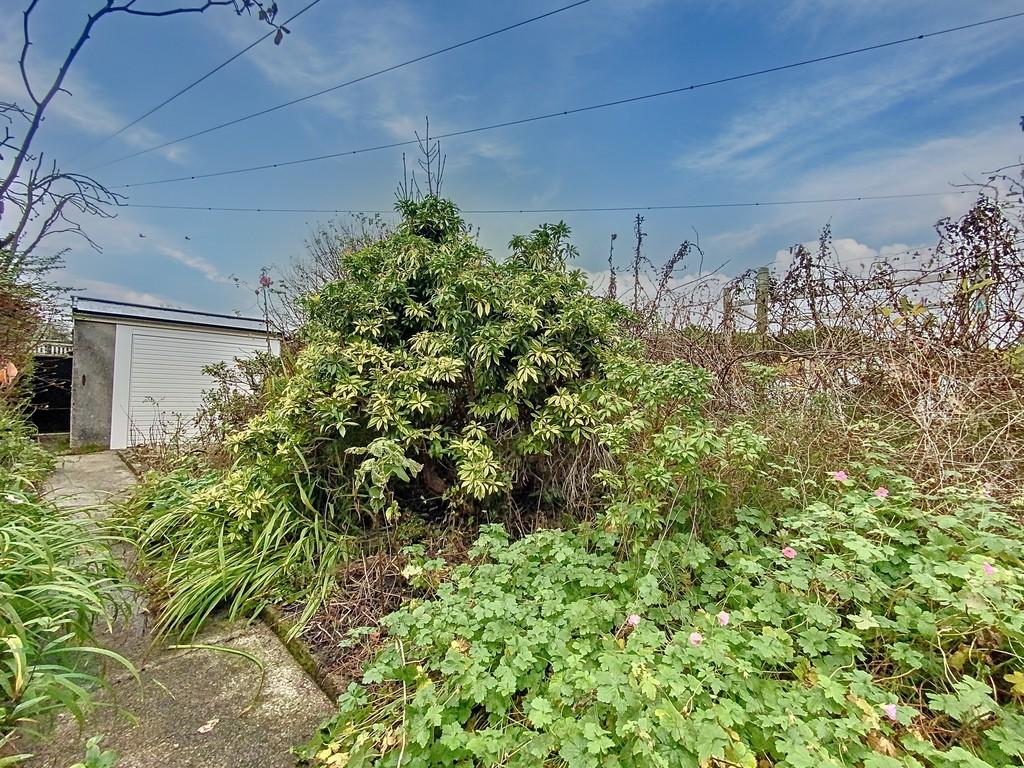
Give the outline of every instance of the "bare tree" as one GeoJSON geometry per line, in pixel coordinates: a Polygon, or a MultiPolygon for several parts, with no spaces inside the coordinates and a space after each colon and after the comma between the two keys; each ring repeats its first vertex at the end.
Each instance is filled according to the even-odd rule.
{"type": "Polygon", "coordinates": [[[307,296],[318,291],[328,284],[346,278],[343,256],[368,247],[390,235],[391,227],[380,214],[360,214],[352,214],[347,219],[339,218],[313,225],[305,241],[305,253],[280,271],[281,278],[271,286],[261,283],[265,305],[264,310],[274,329],[288,335],[303,324],[306,314],[304,301],[307,296]]]}
{"type": "Polygon", "coordinates": [[[54,235],[71,234],[82,238],[95,249],[97,245],[82,228],[80,220],[83,216],[112,217],[114,207],[121,198],[94,179],[82,174],[62,170],[56,161],[33,149],[35,139],[53,101],[61,94],[71,95],[65,85],[68,73],[99,22],[116,14],[153,18],[202,13],[214,7],[227,7],[239,15],[257,13],[260,20],[276,28],[275,42],[279,42],[288,29],[275,23],[277,3],[270,0],[194,0],[169,4],[164,8],[137,7],[138,0],[101,0],[100,8],[89,14],[55,74],[48,78],[34,78],[29,71],[29,56],[33,44],[31,21],[42,0],[31,0],[22,14],[22,44],[18,62],[25,103],[0,102],[0,162],[5,164],[0,177],[0,267],[7,275],[20,275],[27,270],[44,271],[58,264],[61,252],[40,257],[36,252],[42,240],[54,235]]]}

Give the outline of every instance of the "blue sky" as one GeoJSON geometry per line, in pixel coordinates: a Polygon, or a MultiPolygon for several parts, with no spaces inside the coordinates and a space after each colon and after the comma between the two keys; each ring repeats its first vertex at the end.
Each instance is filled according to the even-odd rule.
{"type": "MultiPolygon", "coordinates": [[[[1016,160],[1024,151],[1019,118],[1024,109],[1024,18],[886,50],[666,98],[448,140],[445,193],[466,209],[653,205],[936,192],[1016,160]]],[[[684,85],[1022,10],[1021,2],[922,0],[784,0],[753,3],[739,0],[595,0],[565,13],[247,123],[93,172],[109,186],[230,168],[409,139],[428,114],[435,132],[455,130],[684,85]]],[[[263,33],[260,23],[222,11],[163,20],[108,18],[89,41],[40,136],[39,147],[75,171],[559,7],[560,0],[517,2],[323,0],[290,26],[292,32],[279,48],[267,42],[132,130],[81,157],[105,136],[263,33]]],[[[123,209],[115,219],[86,222],[102,253],[74,243],[60,279],[90,295],[219,311],[255,312],[252,290],[234,286],[233,275],[253,285],[262,266],[284,265],[302,253],[302,242],[318,215],[191,212],[123,209]]],[[[935,219],[964,210],[965,196],[772,208],[645,212],[648,255],[659,262],[697,232],[710,264],[729,274],[776,260],[791,243],[815,240],[820,226],[830,221],[841,257],[869,256],[932,243],[935,219]]],[[[394,149],[265,172],[132,189],[128,202],[147,204],[369,209],[391,209],[403,151],[394,149]]],[[[581,256],[578,266],[599,274],[605,267],[609,233],[616,232],[621,253],[629,244],[632,213],[472,215],[483,245],[501,256],[511,235],[562,217],[571,225],[581,256]]],[[[43,0],[32,64],[42,74],[61,53],[95,0],[43,0]]],[[[17,24],[0,31],[0,99],[16,96],[17,24]]],[[[307,0],[278,0],[285,18],[307,0]]]]}

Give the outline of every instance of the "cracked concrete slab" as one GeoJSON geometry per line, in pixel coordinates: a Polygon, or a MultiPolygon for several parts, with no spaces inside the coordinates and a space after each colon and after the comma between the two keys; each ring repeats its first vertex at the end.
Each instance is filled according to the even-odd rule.
{"type": "MultiPolygon", "coordinates": [[[[153,637],[143,601],[135,599],[133,614],[118,622],[111,633],[100,632],[99,643],[128,657],[139,669],[139,681],[117,666],[108,669],[108,687],[96,697],[100,704],[81,727],[70,717],[61,718],[53,734],[35,747],[36,754],[26,765],[32,768],[64,768],[81,759],[87,737],[104,733],[103,746],[119,753],[118,768],[272,768],[295,765],[289,748],[306,740],[333,710],[330,701],[288,652],[275,634],[265,624],[211,623],[191,644],[218,646],[220,650],[168,648],[169,641],[153,637]]],[[[64,508],[97,507],[101,508],[129,488],[135,478],[114,453],[67,457],[50,481],[50,496],[64,508]]]]}

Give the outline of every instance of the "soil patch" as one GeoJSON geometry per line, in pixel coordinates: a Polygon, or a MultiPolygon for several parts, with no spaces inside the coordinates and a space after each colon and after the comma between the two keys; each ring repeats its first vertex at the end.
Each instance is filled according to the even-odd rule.
{"type": "MultiPolygon", "coordinates": [[[[426,599],[437,586],[447,578],[453,568],[468,559],[468,543],[474,540],[474,536],[450,530],[425,542],[423,557],[412,558],[406,553],[390,548],[350,561],[339,571],[336,590],[291,643],[293,654],[312,667],[310,671],[328,695],[337,696],[352,682],[360,682],[365,666],[389,640],[381,621],[410,599],[426,599]],[[417,578],[408,567],[421,559],[443,559],[445,565],[425,578],[417,578]]],[[[283,629],[296,623],[305,609],[304,602],[279,606],[274,612],[278,623],[283,629]]]]}

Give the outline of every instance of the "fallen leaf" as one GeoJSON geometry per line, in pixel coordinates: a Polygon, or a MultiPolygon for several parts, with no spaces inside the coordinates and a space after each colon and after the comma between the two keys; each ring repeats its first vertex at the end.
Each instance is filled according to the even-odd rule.
{"type": "Polygon", "coordinates": [[[880,754],[892,757],[898,755],[898,750],[895,744],[885,736],[877,732],[873,731],[867,734],[866,740],[871,749],[880,754]]]}
{"type": "Polygon", "coordinates": [[[1008,682],[1012,684],[1012,692],[1016,695],[1024,695],[1024,672],[1019,671],[1004,676],[1004,679],[1008,682]]]}

